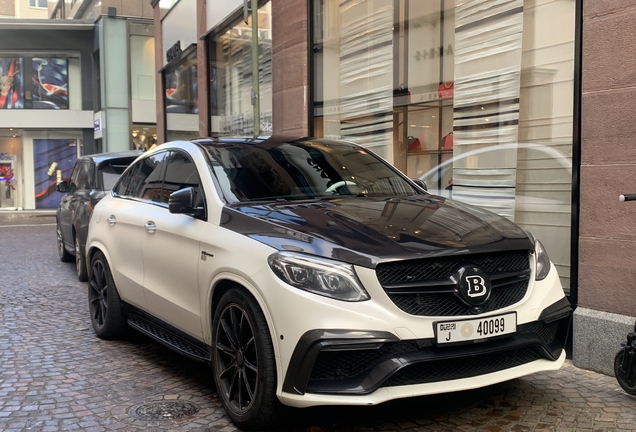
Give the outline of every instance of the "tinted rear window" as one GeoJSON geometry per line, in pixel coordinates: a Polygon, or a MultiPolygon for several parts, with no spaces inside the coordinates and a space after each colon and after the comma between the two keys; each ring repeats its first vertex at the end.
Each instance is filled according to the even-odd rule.
{"type": "Polygon", "coordinates": [[[118,179],[128,166],[135,159],[128,161],[115,161],[111,164],[101,165],[99,169],[102,178],[103,190],[108,190],[112,189],[118,179]]]}

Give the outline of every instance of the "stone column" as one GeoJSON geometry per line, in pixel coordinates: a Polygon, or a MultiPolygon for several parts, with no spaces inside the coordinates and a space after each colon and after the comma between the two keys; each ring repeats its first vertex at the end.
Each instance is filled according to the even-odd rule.
{"type": "Polygon", "coordinates": [[[613,358],[626,334],[633,327],[636,314],[634,296],[636,292],[636,267],[633,262],[636,255],[636,203],[628,202],[620,203],[618,199],[620,193],[636,193],[636,57],[632,54],[636,37],[636,3],[601,0],[583,2],[582,115],[581,140],[579,266],[578,284],[579,302],[574,319],[574,364],[580,367],[613,374],[613,358]]]}
{"type": "Polygon", "coordinates": [[[309,135],[309,113],[312,107],[308,106],[309,96],[308,42],[308,33],[309,13],[307,0],[272,0],[272,45],[273,124],[274,134],[295,137],[303,137],[309,135]]]}

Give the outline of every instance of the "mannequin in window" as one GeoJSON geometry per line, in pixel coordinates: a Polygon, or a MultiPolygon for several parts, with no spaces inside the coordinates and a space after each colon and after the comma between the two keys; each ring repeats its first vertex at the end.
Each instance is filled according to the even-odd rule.
{"type": "Polygon", "coordinates": [[[412,152],[420,152],[421,150],[421,142],[419,138],[411,136],[407,136],[407,152],[411,153],[412,152]]]}
{"type": "Polygon", "coordinates": [[[444,150],[452,150],[453,148],[453,132],[450,132],[450,133],[444,136],[441,140],[441,149],[444,150]]]}

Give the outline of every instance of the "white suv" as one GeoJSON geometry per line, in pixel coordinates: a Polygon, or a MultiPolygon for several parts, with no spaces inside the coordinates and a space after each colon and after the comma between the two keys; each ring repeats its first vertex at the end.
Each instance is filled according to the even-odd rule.
{"type": "Polygon", "coordinates": [[[230,418],[242,429],[256,429],[270,426],[281,404],[299,407],[336,404],[371,405],[398,398],[481,387],[540,371],[559,369],[565,358],[564,344],[570,323],[571,309],[556,272],[540,243],[513,223],[490,212],[431,195],[367,149],[350,143],[317,139],[248,141],[227,139],[167,143],[142,155],[126,170],[110,194],[96,205],[90,224],[86,253],[90,266],[89,305],[94,331],[104,340],[120,337],[128,325],[185,355],[212,364],[218,393],[230,418]]]}

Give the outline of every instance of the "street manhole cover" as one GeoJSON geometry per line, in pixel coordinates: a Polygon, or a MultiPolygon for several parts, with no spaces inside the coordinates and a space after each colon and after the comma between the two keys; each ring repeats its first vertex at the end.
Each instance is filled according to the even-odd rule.
{"type": "Polygon", "coordinates": [[[193,403],[181,401],[159,401],[133,406],[129,411],[129,415],[138,419],[151,421],[158,420],[168,420],[186,417],[194,414],[199,411],[199,407],[193,403]]]}

